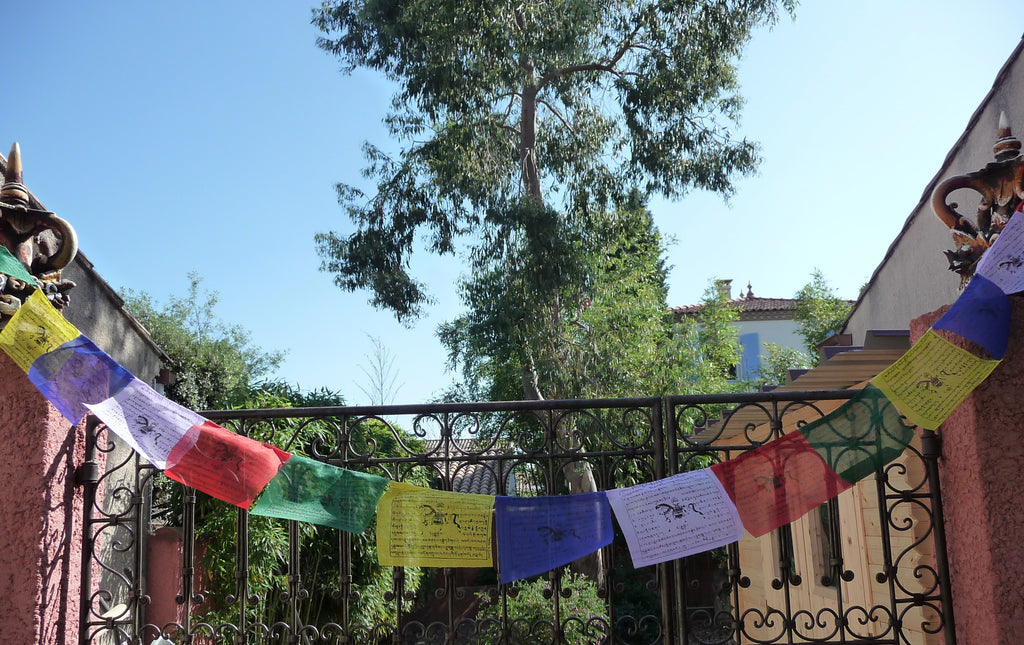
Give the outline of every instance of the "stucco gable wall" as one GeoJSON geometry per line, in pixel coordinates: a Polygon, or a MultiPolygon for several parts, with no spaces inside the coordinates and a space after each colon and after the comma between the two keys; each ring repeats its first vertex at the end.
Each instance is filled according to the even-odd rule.
{"type": "Polygon", "coordinates": [[[70,292],[70,304],[64,311],[65,318],[117,362],[139,379],[152,386],[162,366],[161,355],[144,329],[127,314],[123,307],[123,302],[111,288],[92,268],[91,262],[80,253],[73,262],[63,270],[63,277],[75,282],[76,286],[70,292]]]}
{"type": "MultiPolygon", "coordinates": [[[[996,139],[1000,111],[1006,112],[1015,136],[1024,139],[1024,59],[1020,42],[993,83],[993,88],[967,123],[966,130],[937,169],[935,177],[923,190],[922,198],[907,219],[903,229],[874,273],[868,287],[855,306],[844,327],[844,332],[852,334],[855,345],[861,343],[868,329],[908,329],[912,319],[955,301],[960,293],[959,276],[949,271],[943,251],[954,247],[948,230],[934,214],[929,201],[934,187],[949,176],[976,171],[993,161],[992,147],[996,139]]],[[[973,219],[980,197],[971,191],[962,190],[953,193],[947,201],[959,204],[959,212],[973,219]]],[[[872,221],[899,216],[900,204],[882,204],[866,209],[863,225],[870,226],[872,221]]],[[[929,100],[942,100],[938,95],[929,100]]]]}

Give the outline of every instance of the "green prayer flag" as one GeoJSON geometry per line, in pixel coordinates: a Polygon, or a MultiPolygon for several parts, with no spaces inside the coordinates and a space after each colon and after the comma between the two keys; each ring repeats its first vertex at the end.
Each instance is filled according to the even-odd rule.
{"type": "Polygon", "coordinates": [[[0,273],[19,279],[33,285],[37,285],[38,283],[25,266],[4,246],[0,243],[0,273]]]}
{"type": "Polygon", "coordinates": [[[914,429],[904,423],[900,413],[882,391],[869,384],[854,397],[829,414],[802,427],[800,431],[811,446],[842,479],[852,484],[870,475],[900,455],[914,437],[914,429]]]}
{"type": "Polygon", "coordinates": [[[253,514],[320,524],[355,533],[363,532],[373,517],[378,502],[388,485],[388,480],[383,477],[340,468],[308,458],[293,454],[270,482],[249,513],[253,514]]]}

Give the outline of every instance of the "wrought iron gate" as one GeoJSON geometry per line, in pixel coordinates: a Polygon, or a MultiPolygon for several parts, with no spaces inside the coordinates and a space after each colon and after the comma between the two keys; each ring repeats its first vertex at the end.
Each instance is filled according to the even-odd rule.
{"type": "MultiPolygon", "coordinates": [[[[760,539],[749,538],[721,550],[634,570],[620,538],[601,551],[603,569],[592,561],[522,584],[498,585],[494,570],[380,568],[374,560],[372,529],[362,536],[295,522],[258,518],[173,483],[95,426],[90,434],[86,479],[85,546],[80,643],[150,643],[162,636],[174,643],[617,643],[627,644],[860,643],[911,645],[954,642],[937,474],[937,436],[927,431],[898,460],[814,512],[760,539]],[[178,550],[162,558],[152,550],[169,536],[178,550]],[[595,580],[574,574],[576,569],[603,571],[595,580]]],[[[242,434],[342,467],[448,490],[503,495],[565,494],[567,469],[590,473],[601,490],[638,484],[736,457],[823,413],[855,392],[833,391],[654,398],[226,411],[205,416],[242,434]]]]}

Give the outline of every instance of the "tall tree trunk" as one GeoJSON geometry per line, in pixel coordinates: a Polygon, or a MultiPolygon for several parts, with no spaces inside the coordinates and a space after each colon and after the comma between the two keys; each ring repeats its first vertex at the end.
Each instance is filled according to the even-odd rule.
{"type": "MultiPolygon", "coordinates": [[[[531,60],[524,58],[519,61],[526,77],[521,97],[520,138],[519,154],[520,158],[522,184],[526,197],[540,207],[545,205],[536,154],[537,134],[537,108],[538,88],[534,81],[534,67],[531,60]]],[[[596,492],[598,488],[589,462],[568,460],[563,465],[563,473],[569,493],[596,492]]],[[[574,562],[572,566],[573,570],[583,574],[598,584],[602,583],[605,570],[602,552],[599,550],[574,562]]],[[[522,370],[522,383],[525,400],[545,400],[539,388],[539,378],[531,355],[522,370]]],[[[555,430],[558,443],[566,450],[580,447],[574,431],[575,423],[568,417],[561,421],[555,430]]]]}
{"type": "MultiPolygon", "coordinates": [[[[562,463],[564,480],[570,493],[596,492],[598,489],[591,465],[585,461],[566,460],[562,463]]],[[[604,583],[605,565],[602,551],[598,550],[573,562],[571,566],[573,570],[584,575],[598,584],[604,583]]],[[[522,378],[525,400],[545,400],[539,388],[537,373],[531,357],[528,364],[522,368],[522,378]]],[[[567,450],[580,447],[574,431],[575,423],[571,416],[560,420],[554,431],[558,444],[567,450]]]]}

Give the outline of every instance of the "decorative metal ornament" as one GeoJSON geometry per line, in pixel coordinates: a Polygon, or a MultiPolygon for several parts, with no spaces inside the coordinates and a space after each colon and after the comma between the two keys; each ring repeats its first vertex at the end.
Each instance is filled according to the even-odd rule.
{"type": "Polygon", "coordinates": [[[967,284],[973,275],[978,261],[999,235],[1024,196],[1024,158],[1021,154],[1021,141],[1013,136],[1005,113],[1000,113],[998,137],[992,149],[996,160],[982,169],[971,173],[949,177],[937,186],[932,195],[932,207],[939,219],[950,229],[956,248],[944,251],[949,263],[949,269],[961,276],[961,289],[967,284]],[[957,212],[958,204],[945,201],[951,192],[964,188],[972,190],[981,195],[974,222],[957,212]]]}
{"type": "Polygon", "coordinates": [[[23,168],[19,144],[15,142],[11,148],[4,174],[4,181],[0,189],[0,243],[27,271],[36,284],[31,283],[19,269],[18,276],[0,274],[0,326],[20,307],[22,302],[37,288],[41,289],[59,311],[69,303],[67,292],[75,286],[73,282],[62,279],[61,272],[76,256],[78,248],[77,236],[70,224],[52,212],[33,207],[32,196],[23,182],[23,168]]]}

